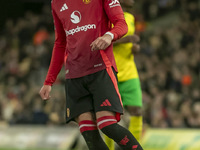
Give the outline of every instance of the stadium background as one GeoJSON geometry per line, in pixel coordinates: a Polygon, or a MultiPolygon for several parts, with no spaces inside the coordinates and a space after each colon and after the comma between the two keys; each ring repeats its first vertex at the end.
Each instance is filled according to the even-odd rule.
{"type": "MultiPolygon", "coordinates": [[[[143,98],[144,134],[142,144],[146,150],[200,150],[200,73],[200,0],[136,0],[135,6],[133,11],[136,19],[136,32],[141,38],[141,52],[134,57],[139,71],[143,94],[143,98]]],[[[50,0],[0,0],[0,103],[0,149],[6,150],[22,149],[30,150],[33,149],[43,150],[70,149],[85,150],[84,142],[79,135],[77,126],[72,123],[68,125],[65,124],[65,113],[64,76],[63,69],[61,72],[53,88],[51,100],[44,102],[40,99],[38,92],[44,80],[48,67],[54,40],[53,24],[50,7],[50,0]]]]}

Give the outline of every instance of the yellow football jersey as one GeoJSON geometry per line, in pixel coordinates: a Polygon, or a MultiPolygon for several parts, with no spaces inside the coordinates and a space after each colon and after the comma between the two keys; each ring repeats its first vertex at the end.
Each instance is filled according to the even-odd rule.
{"type": "MultiPolygon", "coordinates": [[[[127,43],[123,44],[118,44],[114,45],[114,54],[116,62],[116,63],[118,70],[118,81],[120,82],[135,78],[138,78],[138,74],[136,66],[134,60],[134,56],[132,53],[132,49],[131,51],[133,44],[131,43],[127,43]]],[[[135,31],[135,19],[133,15],[127,12],[124,12],[125,19],[128,26],[128,31],[126,35],[125,36],[129,35],[133,35],[135,31]]]]}

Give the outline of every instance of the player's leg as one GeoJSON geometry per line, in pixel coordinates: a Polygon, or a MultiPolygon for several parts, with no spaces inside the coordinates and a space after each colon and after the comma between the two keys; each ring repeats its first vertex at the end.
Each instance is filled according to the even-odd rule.
{"type": "Polygon", "coordinates": [[[119,93],[117,82],[116,72],[110,67],[105,70],[102,71],[95,74],[94,75],[91,80],[89,88],[91,90],[93,94],[94,104],[94,111],[96,112],[97,124],[98,128],[105,134],[110,138],[114,140],[122,149],[127,150],[140,150],[142,149],[139,143],[138,142],[131,133],[130,131],[123,127],[118,124],[118,121],[120,121],[120,116],[123,112],[123,108],[121,100],[121,97],[119,93]]]}
{"type": "Polygon", "coordinates": [[[89,112],[87,112],[82,114],[77,118],[77,122],[79,123],[79,127],[80,131],[86,142],[89,149],[90,150],[110,150],[104,142],[101,136],[97,127],[96,122],[95,122],[93,113],[89,112]]]}
{"type": "Polygon", "coordinates": [[[110,138],[114,140],[123,150],[142,150],[142,148],[138,141],[135,138],[131,133],[130,131],[123,127],[118,124],[117,118],[119,118],[116,116],[120,114],[115,115],[115,113],[108,111],[100,111],[96,113],[97,123],[98,128],[106,135],[110,138]]]}
{"type": "Polygon", "coordinates": [[[134,79],[131,79],[127,81],[119,83],[119,89],[121,94],[123,98],[123,104],[129,113],[130,115],[130,119],[129,128],[128,126],[129,131],[133,134],[138,141],[141,139],[143,122],[142,119],[142,94],[140,84],[140,82],[138,78],[134,79]]]}
{"type": "Polygon", "coordinates": [[[89,149],[90,150],[108,150],[108,148],[101,137],[95,121],[94,120],[94,113],[92,113],[94,109],[93,106],[93,101],[92,96],[85,87],[84,85],[85,81],[85,77],[81,77],[83,78],[71,79],[67,79],[65,84],[66,90],[66,101],[67,99],[66,106],[67,109],[66,114],[66,122],[72,121],[76,121],[79,125],[79,127],[80,131],[86,142],[89,149]]]}
{"type": "Polygon", "coordinates": [[[127,106],[127,109],[130,115],[130,119],[129,128],[128,126],[129,131],[133,134],[138,141],[142,140],[141,139],[142,133],[143,122],[142,117],[142,109],[141,107],[133,106],[127,106]]]}

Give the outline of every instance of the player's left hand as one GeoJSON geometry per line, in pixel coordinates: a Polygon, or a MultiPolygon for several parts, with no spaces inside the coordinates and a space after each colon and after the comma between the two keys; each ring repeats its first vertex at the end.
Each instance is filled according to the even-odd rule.
{"type": "Polygon", "coordinates": [[[133,44],[132,48],[132,52],[133,54],[137,54],[140,50],[140,45],[138,44],[133,44]]]}
{"type": "Polygon", "coordinates": [[[138,35],[134,34],[135,35],[131,35],[130,38],[130,42],[135,43],[141,42],[140,41],[140,37],[138,35]]]}
{"type": "Polygon", "coordinates": [[[90,46],[91,46],[91,49],[92,51],[97,50],[104,50],[110,45],[112,41],[112,37],[110,35],[106,34],[102,35],[104,36],[99,37],[95,40],[92,42],[90,46]]]}

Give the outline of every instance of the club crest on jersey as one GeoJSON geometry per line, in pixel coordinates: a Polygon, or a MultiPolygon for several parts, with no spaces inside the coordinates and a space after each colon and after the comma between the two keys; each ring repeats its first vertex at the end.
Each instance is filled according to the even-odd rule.
{"type": "Polygon", "coordinates": [[[79,11],[74,11],[71,15],[71,19],[72,23],[77,24],[81,21],[81,15],[79,11]]]}
{"type": "Polygon", "coordinates": [[[110,8],[118,6],[120,6],[120,4],[118,0],[111,0],[113,1],[109,4],[110,8]]]}
{"type": "Polygon", "coordinates": [[[70,115],[70,109],[68,107],[66,113],[67,111],[67,117],[71,116],[70,115]]]}
{"type": "Polygon", "coordinates": [[[83,0],[83,1],[84,4],[88,4],[92,1],[90,0],[83,0]]]}

